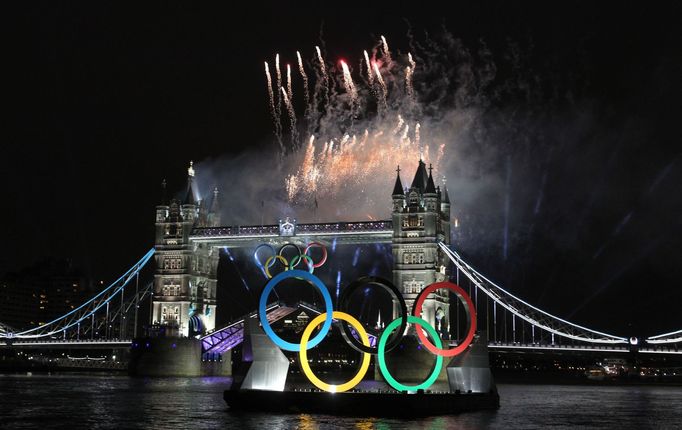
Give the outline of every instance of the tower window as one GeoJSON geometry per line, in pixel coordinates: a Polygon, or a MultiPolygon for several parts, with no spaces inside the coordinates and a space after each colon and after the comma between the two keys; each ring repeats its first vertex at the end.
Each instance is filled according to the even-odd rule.
{"type": "Polygon", "coordinates": [[[172,270],[177,269],[181,269],[182,267],[182,258],[180,257],[169,257],[171,258],[166,258],[164,261],[164,269],[168,269],[172,270]]]}
{"type": "Polygon", "coordinates": [[[417,294],[422,290],[424,286],[424,282],[415,280],[414,279],[409,281],[405,281],[403,284],[403,291],[408,294],[417,294]]]}

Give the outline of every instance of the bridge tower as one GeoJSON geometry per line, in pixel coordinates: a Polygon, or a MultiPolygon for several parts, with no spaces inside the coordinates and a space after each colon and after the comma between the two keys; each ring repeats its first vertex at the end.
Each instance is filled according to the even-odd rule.
{"type": "Polygon", "coordinates": [[[204,249],[204,245],[190,243],[191,230],[196,226],[218,225],[219,216],[218,192],[215,188],[210,206],[196,199],[195,171],[191,162],[188,169],[187,186],[182,201],[175,199],[167,200],[165,180],[162,185],[162,202],[156,207],[155,240],[155,264],[153,308],[151,318],[152,324],[164,329],[166,336],[193,337],[215,328],[216,296],[218,251],[211,248],[204,249]]]}
{"type": "MultiPolygon", "coordinates": [[[[399,167],[392,195],[393,203],[392,219],[393,227],[392,251],[394,260],[393,281],[397,288],[401,291],[410,311],[417,295],[423,288],[434,282],[438,282],[448,279],[446,257],[436,244],[440,241],[450,244],[450,203],[446,188],[442,190],[434,184],[431,166],[427,171],[425,164],[421,159],[410,188],[403,188],[399,167]]],[[[440,290],[429,296],[424,304],[422,317],[435,327],[445,337],[449,337],[449,299],[447,291],[440,290]]],[[[393,316],[397,318],[399,311],[398,306],[394,303],[393,316]]]]}

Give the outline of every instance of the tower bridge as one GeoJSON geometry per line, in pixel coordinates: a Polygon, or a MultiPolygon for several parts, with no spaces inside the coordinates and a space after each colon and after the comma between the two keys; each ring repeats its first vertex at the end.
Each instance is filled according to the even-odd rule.
{"type": "MultiPolygon", "coordinates": [[[[195,199],[194,168],[189,165],[186,192],[182,200],[164,198],[156,208],[155,228],[156,236],[155,246],[117,280],[77,308],[44,325],[28,328],[12,328],[0,323],[0,347],[29,348],[84,348],[129,345],[138,334],[138,310],[143,306],[150,306],[150,322],[169,338],[200,338],[203,352],[219,356],[242,342],[245,316],[223,327],[215,327],[217,270],[221,249],[251,249],[262,243],[277,245],[292,243],[302,246],[315,242],[326,244],[390,244],[393,259],[392,280],[403,296],[409,309],[418,293],[427,285],[449,279],[468,290],[477,310],[477,325],[492,351],[558,351],[578,354],[587,352],[659,354],[682,355],[682,330],[653,335],[644,339],[609,334],[573,323],[536,307],[498,285],[468,264],[451,245],[450,201],[447,189],[434,186],[432,171],[420,160],[412,184],[404,188],[399,169],[391,196],[392,206],[391,220],[347,222],[298,223],[293,219],[286,218],[273,225],[231,226],[221,224],[218,189],[214,189],[210,201],[195,199]],[[140,283],[140,271],[154,260],[154,281],[140,283]]],[[[425,303],[423,317],[438,330],[451,345],[455,345],[465,330],[460,324],[458,304],[451,313],[449,295],[433,293],[425,303]]],[[[276,302],[268,308],[268,319],[274,322],[290,314],[294,308],[276,302]]],[[[319,312],[314,306],[303,303],[298,305],[312,312],[319,312]]],[[[394,317],[400,312],[394,308],[394,317]]]]}

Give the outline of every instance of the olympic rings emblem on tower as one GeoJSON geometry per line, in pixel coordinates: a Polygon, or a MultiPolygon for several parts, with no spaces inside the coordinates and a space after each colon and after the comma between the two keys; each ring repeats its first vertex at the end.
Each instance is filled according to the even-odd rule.
{"type": "Polygon", "coordinates": [[[330,392],[342,392],[353,388],[360,382],[367,372],[371,355],[376,355],[381,373],[390,386],[399,391],[414,391],[427,388],[435,382],[442,367],[444,357],[454,357],[467,349],[473,340],[476,330],[476,311],[470,296],[458,285],[447,281],[430,284],[420,292],[414,302],[412,311],[409,315],[406,304],[401,292],[389,281],[380,277],[368,276],[362,277],[350,283],[342,292],[338,301],[339,311],[334,311],[331,296],[325,284],[313,273],[314,269],[323,265],[327,259],[327,250],[321,243],[311,242],[302,252],[297,245],[290,243],[285,244],[276,252],[270,244],[261,244],[254,250],[254,258],[259,266],[264,269],[268,280],[259,300],[258,314],[262,327],[270,339],[281,349],[299,353],[299,364],[303,372],[312,384],[321,389],[330,392]],[[323,297],[325,311],[310,321],[304,330],[299,345],[284,340],[275,333],[267,319],[266,308],[268,296],[278,284],[288,278],[306,281],[315,287],[323,297]],[[359,370],[349,381],[336,385],[326,383],[317,377],[310,367],[307,356],[307,350],[313,348],[323,341],[335,320],[340,323],[341,333],[348,344],[362,354],[359,370]],[[390,322],[378,336],[378,344],[374,349],[370,345],[368,334],[360,322],[344,310],[349,306],[351,296],[357,289],[372,285],[380,287],[391,294],[400,309],[400,316],[390,322]],[[420,343],[430,352],[436,356],[435,366],[428,378],[418,385],[408,386],[397,381],[388,370],[385,355],[401,342],[407,331],[408,323],[419,326],[416,331],[420,343]],[[440,336],[436,329],[421,317],[424,303],[429,295],[439,289],[446,289],[455,294],[464,306],[468,321],[467,334],[460,344],[452,348],[444,349],[440,336]],[[315,264],[308,251],[313,247],[319,247],[322,251],[322,258],[315,264]],[[258,251],[266,247],[273,253],[265,261],[264,265],[260,263],[258,251]],[[268,270],[278,261],[283,264],[284,270],[273,277],[268,270]],[[292,247],[299,252],[289,261],[283,254],[286,247],[292,247]],[[307,263],[308,271],[295,269],[303,260],[307,263]],[[313,332],[321,323],[322,325],[317,335],[310,339],[313,332]],[[432,341],[426,337],[427,332],[432,341]]]}
{"type": "Polygon", "coordinates": [[[265,275],[269,279],[273,278],[270,269],[278,262],[282,264],[284,271],[293,270],[301,263],[305,261],[308,268],[309,273],[313,273],[315,268],[318,268],[325,264],[327,257],[327,251],[325,246],[318,242],[310,242],[302,252],[299,246],[293,243],[286,243],[281,246],[277,252],[272,245],[266,243],[258,245],[254,251],[253,256],[257,266],[264,270],[265,275]],[[316,264],[309,252],[314,247],[319,247],[322,251],[322,257],[316,264]],[[259,255],[260,249],[270,249],[271,255],[265,259],[265,264],[262,264],[259,255]],[[285,257],[284,252],[287,248],[292,248],[298,253],[289,260],[285,257]]]}

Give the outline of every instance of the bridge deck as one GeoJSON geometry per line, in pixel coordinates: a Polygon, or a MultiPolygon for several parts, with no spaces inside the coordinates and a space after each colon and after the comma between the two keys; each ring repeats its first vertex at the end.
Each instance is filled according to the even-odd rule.
{"type": "Polygon", "coordinates": [[[345,243],[389,243],[393,234],[392,221],[388,220],[376,221],[344,222],[299,224],[295,225],[294,231],[289,234],[282,232],[279,225],[250,226],[231,226],[196,228],[191,231],[190,240],[197,242],[213,242],[237,244],[244,243],[251,243],[258,240],[269,239],[294,240],[298,238],[309,238],[313,240],[331,241],[335,240],[345,243]]]}

